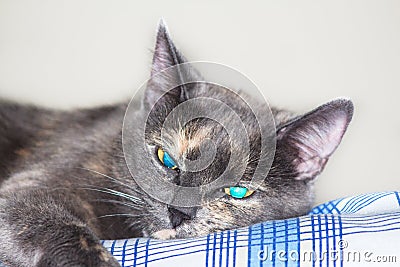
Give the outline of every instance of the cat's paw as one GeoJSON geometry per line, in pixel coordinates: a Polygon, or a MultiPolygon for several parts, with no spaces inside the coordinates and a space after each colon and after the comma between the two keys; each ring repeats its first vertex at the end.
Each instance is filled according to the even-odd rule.
{"type": "Polygon", "coordinates": [[[74,246],[70,243],[66,246],[48,247],[47,251],[43,253],[39,261],[36,266],[39,267],[84,267],[120,267],[120,265],[117,261],[106,248],[96,241],[87,236],[85,237],[81,235],[78,242],[73,242],[74,246]]]}
{"type": "Polygon", "coordinates": [[[97,245],[97,246],[90,250],[79,250],[71,251],[68,253],[62,253],[54,255],[54,253],[46,253],[42,255],[42,256],[36,265],[36,267],[100,267],[120,267],[120,265],[116,259],[103,247],[101,245],[97,245]]]}

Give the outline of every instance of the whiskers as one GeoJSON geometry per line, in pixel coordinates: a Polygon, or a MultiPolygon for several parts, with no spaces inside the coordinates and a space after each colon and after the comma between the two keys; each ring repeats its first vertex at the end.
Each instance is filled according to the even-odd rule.
{"type": "Polygon", "coordinates": [[[79,169],[94,173],[95,174],[99,175],[112,181],[113,183],[124,186],[124,187],[128,188],[133,191],[139,194],[143,194],[143,193],[130,185],[127,184],[122,182],[120,179],[117,179],[108,175],[105,174],[97,171],[95,170],[90,169],[82,167],[76,167],[79,169]]]}
{"type": "Polygon", "coordinates": [[[145,216],[149,216],[146,214],[137,214],[121,213],[118,213],[114,214],[109,214],[96,217],[98,218],[115,217],[130,217],[137,218],[137,217],[141,218],[145,216]]]}
{"type": "Polygon", "coordinates": [[[103,193],[118,197],[122,198],[136,204],[145,204],[145,202],[141,199],[135,196],[116,190],[108,188],[102,187],[98,188],[94,187],[82,187],[78,189],[97,191],[95,192],[98,192],[103,193]]]}
{"type": "Polygon", "coordinates": [[[131,185],[129,185],[118,179],[106,174],[87,168],[79,167],[79,169],[87,171],[100,176],[109,180],[113,184],[111,186],[86,185],[75,189],[82,190],[86,190],[96,192],[110,196],[110,198],[97,198],[90,201],[93,202],[100,202],[112,204],[116,206],[124,207],[124,209],[111,208],[107,211],[111,212],[111,213],[99,216],[96,218],[119,217],[136,218],[135,222],[130,223],[133,225],[141,221],[142,218],[150,216],[150,213],[144,213],[142,212],[151,209],[147,204],[141,197],[145,194],[138,190],[131,185]],[[115,189],[122,186],[127,192],[123,192],[119,189],[115,189]],[[137,194],[132,194],[128,193],[130,191],[137,194]],[[130,210],[134,211],[131,213],[128,211],[130,210]]]}

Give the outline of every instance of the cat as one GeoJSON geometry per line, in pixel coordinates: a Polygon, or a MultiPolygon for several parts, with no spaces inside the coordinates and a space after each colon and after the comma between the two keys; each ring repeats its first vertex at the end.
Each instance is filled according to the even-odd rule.
{"type": "MultiPolygon", "coordinates": [[[[276,129],[276,147],[272,165],[268,174],[254,192],[235,184],[221,197],[197,207],[181,207],[168,205],[148,195],[135,181],[144,177],[151,179],[161,178],[186,187],[194,187],[210,182],[222,173],[232,152],[248,166],[241,180],[250,180],[260,154],[260,133],[254,125],[254,118],[232,94],[211,85],[199,85],[179,86],[165,94],[170,86],[168,79],[155,79],[153,84],[147,87],[133,119],[132,135],[125,136],[135,144],[136,131],[143,126],[143,114],[149,114],[145,140],[148,150],[140,149],[141,145],[133,145],[125,152],[140,163],[133,172],[129,170],[123,149],[122,130],[123,121],[128,102],[95,108],[64,111],[19,104],[4,100],[0,102],[0,260],[8,266],[119,266],[118,262],[101,245],[100,240],[142,237],[163,239],[195,237],[218,231],[246,226],[263,221],[288,218],[306,214],[313,203],[313,181],[322,171],[329,157],[340,143],[353,114],[353,105],[350,100],[342,99],[333,100],[303,115],[275,108],[271,108],[276,129]],[[170,111],[179,104],[187,100],[211,95],[226,102],[246,123],[246,129],[249,133],[250,155],[235,151],[229,151],[229,137],[224,129],[213,120],[198,118],[183,125],[181,129],[164,129],[170,136],[170,144],[160,144],[160,126],[170,111]],[[216,160],[206,168],[197,172],[191,172],[179,167],[183,156],[195,158],[199,156],[198,142],[206,138],[216,139],[216,160]]],[[[164,23],[159,24],[151,71],[151,77],[166,69],[187,62],[172,41],[164,23]]],[[[200,75],[195,72],[189,75],[200,75]]]]}

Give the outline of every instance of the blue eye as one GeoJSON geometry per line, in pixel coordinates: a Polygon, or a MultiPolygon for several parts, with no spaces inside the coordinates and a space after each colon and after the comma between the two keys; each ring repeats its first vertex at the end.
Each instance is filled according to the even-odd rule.
{"type": "Polygon", "coordinates": [[[233,187],[225,188],[224,190],[226,194],[234,198],[241,199],[249,196],[255,192],[244,187],[235,186],[237,187],[233,187]]]}
{"type": "Polygon", "coordinates": [[[168,168],[172,169],[176,169],[177,167],[176,163],[174,161],[167,152],[166,152],[160,148],[158,148],[157,154],[159,159],[163,164],[165,166],[168,168]]]}

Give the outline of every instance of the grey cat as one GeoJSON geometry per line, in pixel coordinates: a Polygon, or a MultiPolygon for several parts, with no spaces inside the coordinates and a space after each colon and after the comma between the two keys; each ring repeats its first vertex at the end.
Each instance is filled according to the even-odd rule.
{"type": "MultiPolygon", "coordinates": [[[[306,214],[313,203],[313,180],[323,169],[328,159],[340,142],[352,117],[353,105],[349,100],[339,99],[323,105],[306,114],[297,116],[288,111],[272,108],[276,127],[276,150],[271,169],[259,188],[253,192],[248,191],[245,197],[235,197],[228,192],[225,196],[196,207],[178,207],[163,203],[146,194],[136,183],[134,179],[158,177],[186,187],[195,187],[212,181],[222,173],[232,152],[243,156],[242,162],[247,166],[240,183],[245,184],[251,177],[260,154],[260,133],[254,118],[248,109],[229,92],[210,85],[199,85],[179,86],[167,92],[169,80],[159,79],[146,89],[142,102],[136,112],[133,124],[142,127],[144,114],[154,105],[146,126],[146,150],[133,145],[127,153],[140,160],[141,164],[132,174],[128,169],[122,149],[122,123],[128,103],[123,103],[91,109],[82,109],[69,112],[41,108],[4,101],[0,102],[0,260],[8,266],[120,266],[117,262],[100,244],[100,239],[115,239],[137,237],[146,237],[163,239],[194,237],[218,231],[246,226],[263,221],[287,218],[306,214]],[[176,129],[164,129],[171,136],[169,144],[160,143],[160,128],[168,113],[185,100],[210,96],[222,100],[235,110],[246,124],[251,146],[250,155],[243,155],[238,151],[231,152],[229,137],[224,129],[214,121],[206,118],[191,121],[176,129]],[[199,156],[198,142],[208,137],[216,141],[217,156],[207,169],[196,172],[187,171],[182,166],[184,157],[194,159],[199,156]]],[[[186,61],[170,39],[165,27],[161,22],[158,32],[152,67],[152,75],[186,61]]],[[[136,142],[134,133],[129,138],[136,142]]],[[[216,114],[223,119],[225,114],[216,114]]],[[[194,71],[191,75],[200,75],[194,71]]]]}

